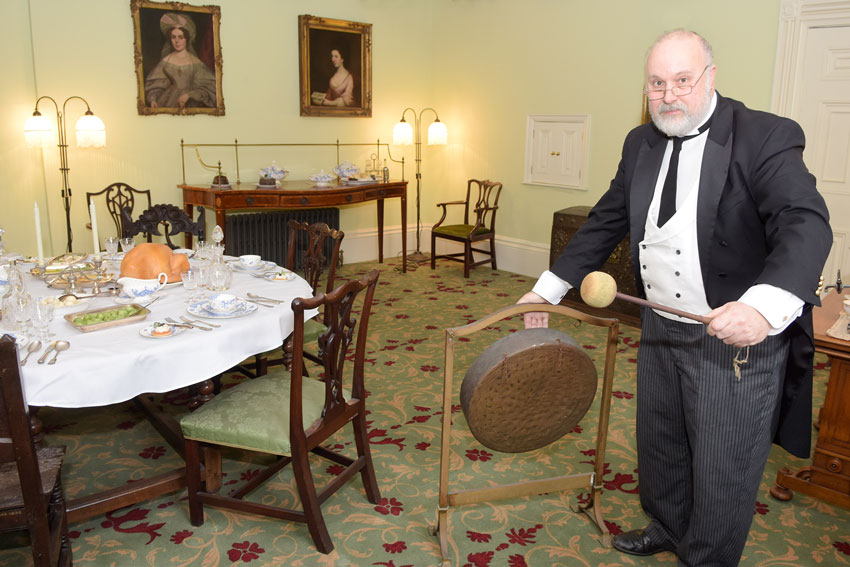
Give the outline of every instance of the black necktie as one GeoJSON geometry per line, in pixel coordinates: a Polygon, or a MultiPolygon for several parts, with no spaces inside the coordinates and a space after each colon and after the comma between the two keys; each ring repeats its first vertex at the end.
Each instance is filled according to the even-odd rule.
{"type": "Polygon", "coordinates": [[[677,174],[679,155],[683,142],[698,136],[705,132],[710,127],[711,121],[711,117],[699,129],[698,133],[693,135],[681,137],[672,137],[673,143],[673,148],[661,195],[657,226],[661,227],[672,217],[676,210],[677,174]]]}

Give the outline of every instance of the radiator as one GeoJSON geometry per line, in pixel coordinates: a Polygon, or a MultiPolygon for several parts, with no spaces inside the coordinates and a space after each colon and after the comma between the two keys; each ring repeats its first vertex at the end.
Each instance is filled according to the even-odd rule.
{"type": "MultiPolygon", "coordinates": [[[[317,208],[267,212],[230,214],[225,217],[226,249],[225,253],[234,256],[246,254],[258,254],[265,260],[271,260],[282,266],[286,265],[289,231],[288,223],[290,219],[306,223],[324,222],[332,228],[339,229],[339,208],[317,208]]],[[[307,234],[298,232],[295,250],[295,269],[301,269],[301,257],[307,244],[307,234]]],[[[324,251],[325,257],[329,262],[332,251],[333,242],[327,239],[324,251]]]]}

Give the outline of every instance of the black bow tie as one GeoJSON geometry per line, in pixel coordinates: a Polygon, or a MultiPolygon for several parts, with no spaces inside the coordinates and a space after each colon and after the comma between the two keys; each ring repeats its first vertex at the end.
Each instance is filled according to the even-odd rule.
{"type": "Polygon", "coordinates": [[[700,127],[697,134],[681,137],[669,137],[673,142],[673,149],[664,183],[660,202],[657,226],[661,227],[675,214],[676,208],[677,179],[679,155],[683,142],[696,137],[704,133],[710,127],[713,115],[700,127]]]}

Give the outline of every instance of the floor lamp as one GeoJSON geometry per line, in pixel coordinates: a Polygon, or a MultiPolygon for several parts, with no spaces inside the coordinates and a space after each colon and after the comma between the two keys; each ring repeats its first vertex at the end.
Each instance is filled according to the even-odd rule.
{"type": "Polygon", "coordinates": [[[395,126],[393,130],[393,145],[415,145],[416,179],[416,250],[406,258],[409,262],[422,263],[428,261],[429,257],[420,250],[421,227],[420,206],[421,184],[421,124],[422,114],[426,111],[434,112],[435,118],[428,128],[428,145],[445,145],[447,141],[447,130],[445,125],[440,121],[436,111],[431,108],[424,108],[417,114],[415,110],[409,107],[403,110],[401,120],[395,126]],[[409,111],[413,114],[414,122],[413,128],[405,119],[405,115],[409,111]]]}
{"type": "Polygon", "coordinates": [[[54,128],[49,120],[38,111],[38,104],[44,99],[50,100],[54,105],[56,109],[60,159],[60,170],[62,177],[62,189],[61,194],[65,210],[67,237],[67,252],[72,252],[72,243],[73,239],[70,216],[71,198],[72,194],[69,184],[69,172],[67,135],[65,125],[66,114],[65,107],[71,99],[77,99],[83,102],[87,107],[84,115],[80,117],[76,124],[76,138],[77,146],[83,148],[88,147],[99,148],[105,146],[105,129],[103,121],[93,114],[86,100],[78,96],[69,96],[62,105],[61,112],[57,102],[49,96],[42,96],[37,99],[33,115],[27,119],[24,128],[27,145],[31,147],[47,147],[54,128]]]}

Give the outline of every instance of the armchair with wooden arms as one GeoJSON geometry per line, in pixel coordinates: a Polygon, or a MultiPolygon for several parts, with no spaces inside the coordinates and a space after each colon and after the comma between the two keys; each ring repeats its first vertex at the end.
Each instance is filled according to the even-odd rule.
{"type": "Polygon", "coordinates": [[[197,527],[204,523],[204,504],[282,519],[307,523],[312,540],[321,553],[330,553],[334,547],[322,514],[321,503],[359,472],[369,501],[376,504],[381,498],[371,458],[366,425],[364,366],[369,318],[379,271],[373,270],[361,279],[347,282],[330,293],[319,293],[313,298],[295,298],[292,303],[295,320],[293,340],[295,354],[291,373],[279,368],[265,376],[246,381],[225,391],[181,420],[185,444],[190,522],[197,527]],[[221,493],[221,446],[278,456],[277,460],[229,496],[221,493]],[[319,338],[324,354],[324,381],[302,376],[305,326],[304,311],[323,308],[327,329],[319,338]],[[291,462],[301,509],[283,508],[245,497],[291,462]],[[310,452],[346,468],[317,491],[309,464],[310,452]],[[323,447],[331,436],[351,422],[357,454],[353,459],[323,447]]]}
{"type": "Polygon", "coordinates": [[[495,218],[502,184],[496,181],[469,179],[466,200],[438,203],[437,207],[442,207],[442,217],[431,229],[431,269],[435,269],[436,259],[441,258],[462,262],[464,266],[464,277],[469,278],[471,268],[489,262],[493,269],[497,269],[495,243],[495,218]],[[436,252],[436,238],[440,238],[462,243],[464,247],[463,252],[448,253],[439,255],[436,252]],[[463,224],[443,224],[446,219],[449,205],[464,205],[463,224]],[[487,257],[479,261],[474,261],[473,252],[484,253],[487,257]],[[474,247],[475,243],[489,241],[489,249],[478,248],[474,247]],[[477,196],[473,195],[473,184],[477,189],[477,196]]]}
{"type": "Polygon", "coordinates": [[[147,209],[152,206],[151,194],[150,190],[138,190],[123,182],[116,182],[97,192],[86,192],[86,201],[87,209],[94,198],[103,195],[106,202],[106,207],[116,227],[117,232],[116,236],[120,237],[124,236],[125,230],[125,219],[122,213],[127,208],[131,217],[135,207],[137,198],[147,209]]]}
{"type": "Polygon", "coordinates": [[[193,222],[191,218],[183,209],[171,204],[156,204],[141,213],[138,219],[133,221],[129,212],[125,208],[122,212],[125,230],[122,237],[131,237],[144,232],[148,242],[152,242],[152,235],[164,236],[169,247],[175,249],[180,247],[172,242],[171,237],[178,234],[189,234],[200,240],[205,240],[206,223],[204,207],[198,206],[198,220],[193,222]],[[164,232],[160,232],[160,226],[164,232]]]}
{"type": "Polygon", "coordinates": [[[0,340],[0,531],[28,531],[35,567],[66,566],[72,563],[71,548],[68,538],[65,502],[60,475],[65,449],[61,446],[36,449],[31,433],[28,410],[24,397],[17,351],[14,338],[6,334],[0,340]]]}

